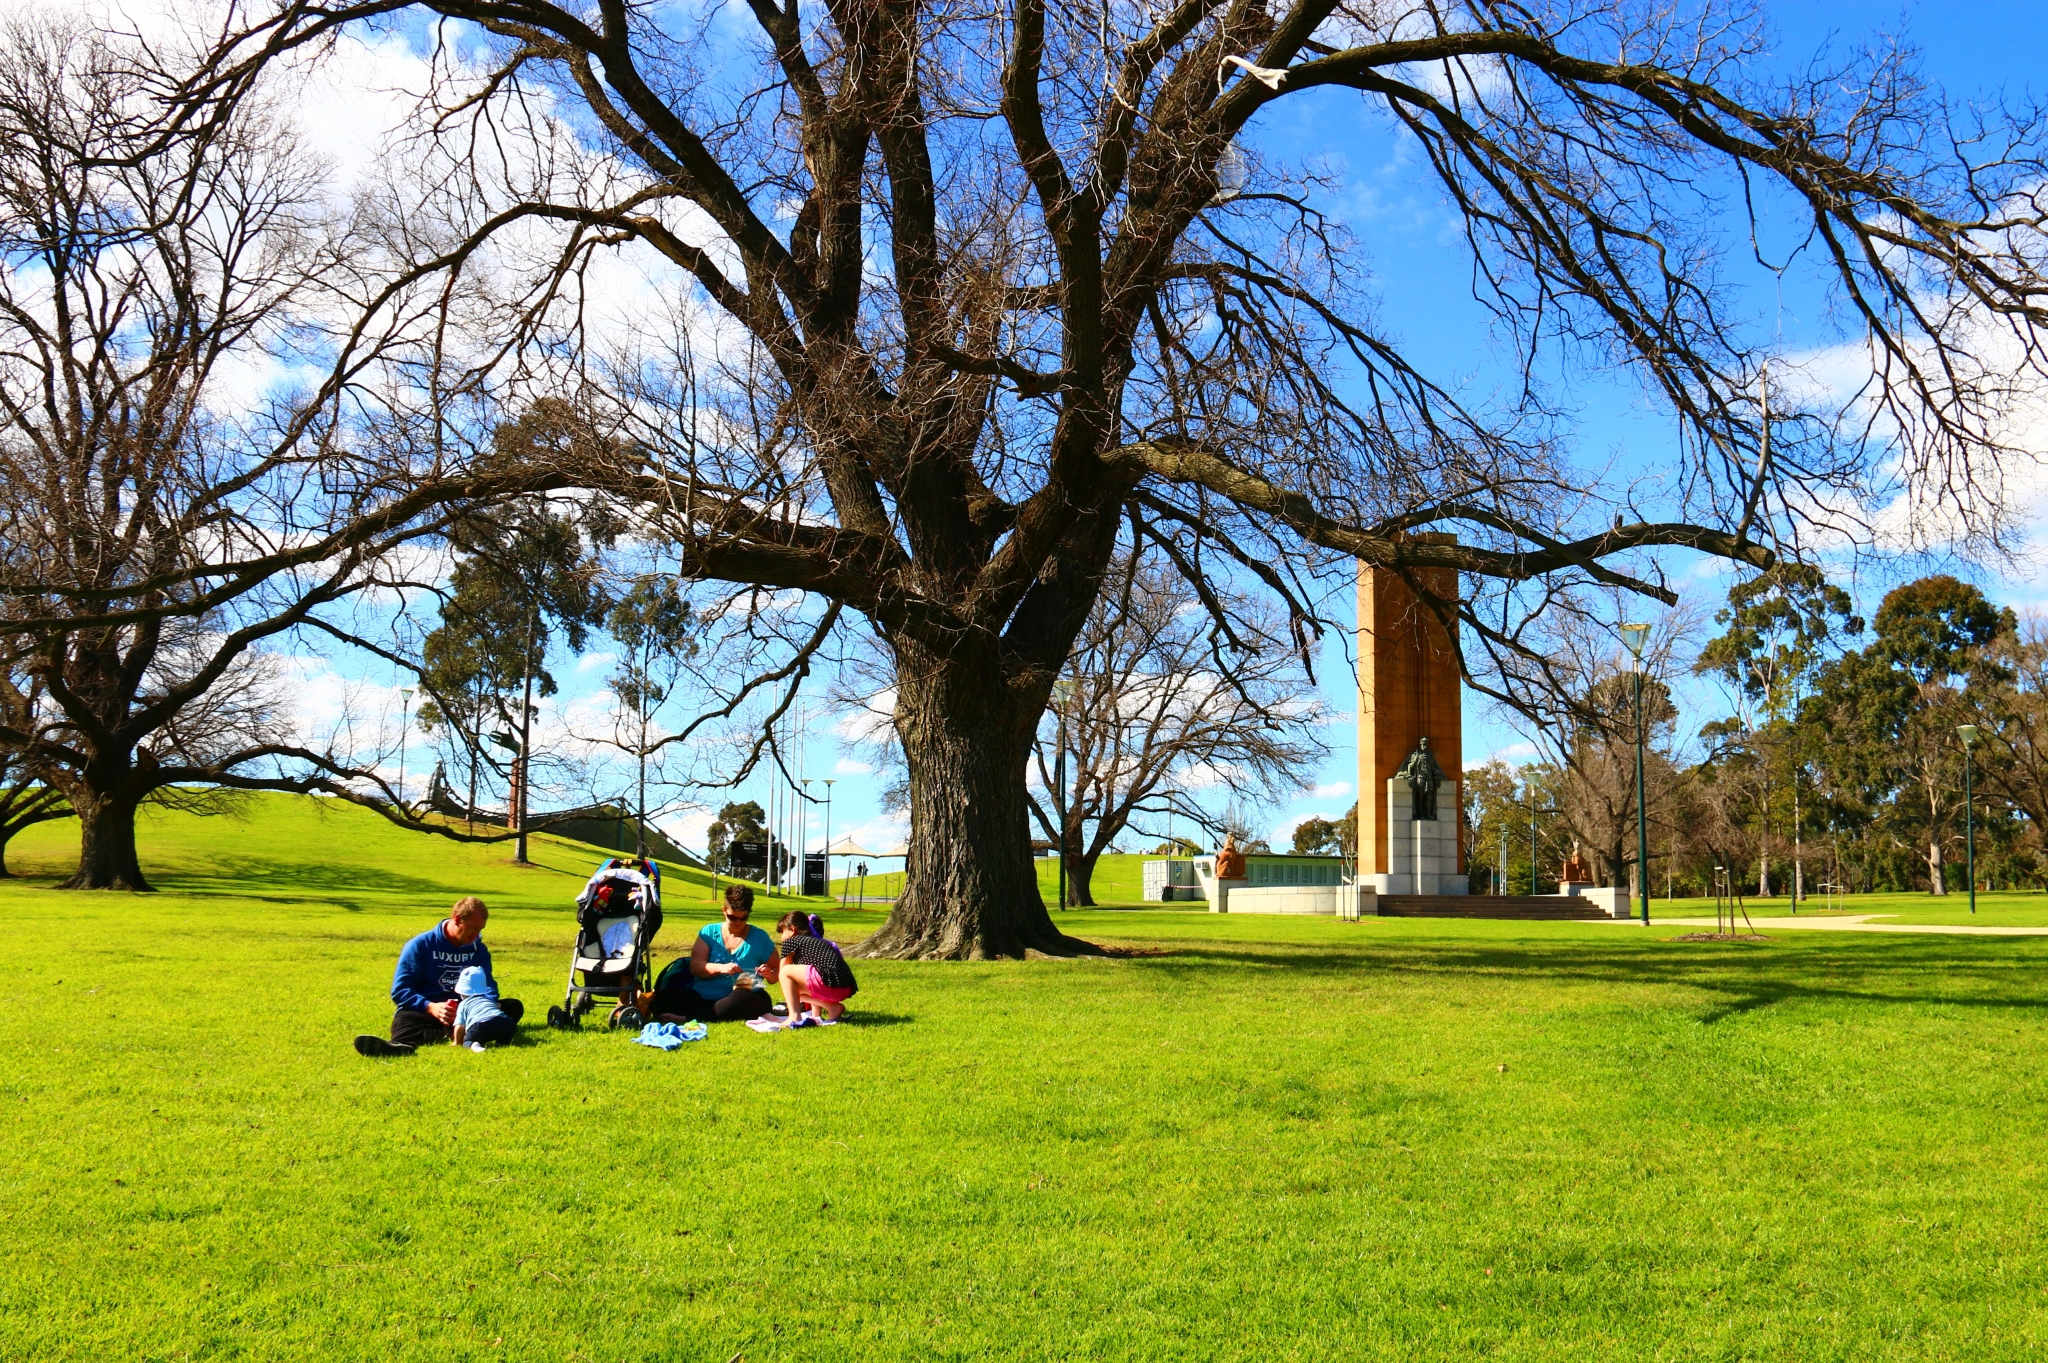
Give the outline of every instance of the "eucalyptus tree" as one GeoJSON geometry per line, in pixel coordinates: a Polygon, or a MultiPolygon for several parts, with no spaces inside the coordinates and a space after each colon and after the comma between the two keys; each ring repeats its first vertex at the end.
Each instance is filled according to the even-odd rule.
{"type": "Polygon", "coordinates": [[[688,602],[679,597],[672,582],[641,579],[612,602],[604,619],[607,632],[624,649],[607,683],[618,703],[610,744],[635,760],[636,855],[647,856],[646,831],[649,812],[647,795],[649,760],[660,752],[666,736],[657,732],[655,719],[672,698],[696,649],[692,633],[695,622],[688,602]]]}
{"type": "MultiPolygon", "coordinates": [[[[1847,593],[1811,564],[1793,562],[1734,584],[1714,622],[1725,630],[1702,648],[1693,665],[1694,674],[1716,676],[1732,690],[1736,712],[1711,726],[1708,737],[1721,745],[1724,767],[1741,769],[1741,780],[1752,787],[1751,815],[1758,821],[1758,895],[1771,895],[1770,860],[1775,829],[1795,844],[1814,807],[1803,795],[1809,780],[1812,728],[1795,722],[1804,695],[1811,690],[1821,669],[1865,629],[1847,593]]],[[[1794,872],[1792,894],[1803,895],[1803,868],[1794,872]]]]}
{"type": "Polygon", "coordinates": [[[906,889],[867,954],[959,957],[1077,950],[1046,914],[1029,861],[1025,771],[1042,712],[1107,575],[1122,528],[1169,553],[1197,591],[1216,576],[1260,582],[1312,633],[1317,573],[1361,560],[1399,571],[1449,567],[1468,575],[1462,617],[1472,671],[1531,656],[1517,614],[1576,581],[1671,597],[1636,550],[1678,545],[1764,568],[1819,529],[1857,531],[1873,497],[1910,487],[1927,525],[1994,539],[2011,532],[2010,507],[1986,493],[2010,399],[2043,368],[2035,128],[2003,117],[1951,137],[1944,106],[1898,50],[1781,80],[1756,73],[1767,39],[1747,10],[1646,0],[1176,0],[943,6],[878,0],[697,9],[604,0],[289,0],[252,11],[187,88],[194,118],[232,97],[270,61],[407,12],[452,44],[408,155],[421,171],[415,277],[487,274],[504,392],[577,374],[613,408],[602,424],[622,456],[608,485],[649,502],[689,577],[780,600],[803,593],[821,627],[793,645],[815,653],[859,620],[890,664],[912,816],[906,889]],[[1397,130],[1460,221],[1476,287],[1531,380],[1467,402],[1373,316],[1355,263],[1371,254],[1323,215],[1312,176],[1262,165],[1247,134],[1278,108],[1319,97],[1333,129],[1397,130]],[[1770,342],[1724,274],[1773,233],[1764,212],[1793,214],[1792,253],[1815,264],[1873,373],[1846,432],[1820,404],[1762,421],[1751,397],[1770,342]],[[1654,515],[1603,497],[1600,472],[1574,464],[1536,376],[1555,345],[1574,363],[1627,365],[1681,432],[1654,515]],[[592,270],[606,252],[642,253],[687,325],[599,333],[592,270]]]}
{"type": "Polygon", "coordinates": [[[1871,643],[1824,666],[1803,708],[1802,724],[1812,735],[1818,764],[1833,770],[1838,783],[1862,790],[1861,801],[1875,809],[1874,833],[1919,854],[1931,894],[1946,894],[1946,863],[1961,841],[1964,807],[1963,754],[1955,726],[1974,717],[1966,683],[1985,694],[2014,680],[1997,661],[2018,628],[2014,612],[1994,606],[1977,587],[1942,573],[1903,584],[1887,593],[1871,619],[1871,643]]]}
{"type": "MultiPolygon", "coordinates": [[[[504,747],[509,755],[508,824],[515,839],[514,861],[525,864],[534,766],[534,699],[555,695],[560,687],[546,663],[557,638],[578,654],[586,647],[591,630],[605,619],[611,603],[603,587],[598,552],[614,533],[602,507],[553,507],[544,499],[525,499],[483,516],[463,516],[450,527],[449,542],[457,560],[447,582],[436,628],[423,639],[417,674],[430,699],[420,712],[424,727],[446,726],[456,735],[471,765],[474,810],[474,778],[488,741],[504,747]],[[498,726],[489,736],[482,729],[491,722],[498,726]]],[[[514,424],[513,430],[551,418],[545,407],[514,424]]]]}

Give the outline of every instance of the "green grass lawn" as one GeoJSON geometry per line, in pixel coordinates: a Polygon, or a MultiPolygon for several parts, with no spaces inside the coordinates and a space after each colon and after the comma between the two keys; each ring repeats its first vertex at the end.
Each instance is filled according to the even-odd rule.
{"type": "MultiPolygon", "coordinates": [[[[1938,898],[1923,892],[1894,892],[1838,896],[1831,904],[1819,896],[1808,897],[1798,906],[1797,915],[1866,915],[1886,921],[1914,924],[2048,926],[2048,896],[2038,891],[1979,892],[1976,913],[1972,915],[1967,892],[1954,892],[1938,898]]],[[[1715,911],[1712,898],[1651,899],[1652,919],[1675,917],[1711,917],[1715,911]]],[[[1742,901],[1751,917],[1789,918],[1795,914],[1789,897],[1781,895],[1766,899],[1747,897],[1742,901]]]]}
{"type": "MultiPolygon", "coordinates": [[[[536,1008],[558,995],[586,850],[549,842],[530,871],[317,801],[262,800],[244,821],[157,815],[144,835],[158,896],[57,894],[62,829],[44,829],[12,859],[32,876],[0,885],[0,1002],[13,1044],[0,1054],[0,1358],[707,1360],[982,1359],[1996,1359],[2036,1357],[2048,1338],[2048,939],[1781,933],[1765,944],[1696,944],[1622,925],[1225,917],[1165,909],[1060,914],[1066,930],[1133,952],[1117,959],[945,965],[863,963],[851,1022],[827,1031],[763,1037],[733,1026],[671,1055],[602,1032],[539,1032],[488,1056],[437,1048],[405,1061],[362,1061],[346,1039],[385,1026],[394,951],[465,890],[485,895],[501,982],[536,1008]]],[[[671,947],[693,926],[681,880],[671,880],[671,947]]],[[[842,940],[881,919],[830,911],[842,940]]]]}
{"type": "MultiPolygon", "coordinates": [[[[1098,906],[1132,906],[1142,902],[1142,864],[1150,858],[1137,854],[1106,854],[1098,859],[1091,881],[1091,892],[1098,906]]],[[[887,862],[869,862],[871,868],[887,865],[898,868],[887,872],[877,870],[866,878],[865,893],[869,898],[892,897],[900,893],[903,879],[900,859],[887,862]]],[[[1042,898],[1049,906],[1058,899],[1058,860],[1049,856],[1033,859],[1042,898]]],[[[859,879],[835,879],[830,883],[834,896],[857,895],[863,893],[859,879]]]]}

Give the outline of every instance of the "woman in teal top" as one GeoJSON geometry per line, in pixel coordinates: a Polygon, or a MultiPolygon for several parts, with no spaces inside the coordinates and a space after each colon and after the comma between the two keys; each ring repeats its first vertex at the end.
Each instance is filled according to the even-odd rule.
{"type": "Polygon", "coordinates": [[[675,961],[663,971],[648,1011],[659,1020],[745,1020],[763,1016],[773,1008],[765,983],[778,978],[780,960],[769,933],[749,923],[754,897],[750,887],[733,883],[725,892],[724,921],[707,924],[699,931],[687,961],[675,961]],[[756,986],[752,988],[735,987],[740,975],[752,974],[756,986]]]}

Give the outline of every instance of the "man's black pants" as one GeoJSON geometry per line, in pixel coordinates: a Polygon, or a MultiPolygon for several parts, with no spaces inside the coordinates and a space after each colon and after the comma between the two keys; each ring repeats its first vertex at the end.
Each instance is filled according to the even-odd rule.
{"type": "MultiPolygon", "coordinates": [[[[394,1043],[416,1047],[451,1041],[453,1028],[442,1024],[424,1010],[400,1009],[395,1013],[390,1030],[390,1040],[394,1043]]],[[[516,999],[500,999],[497,1004],[512,1024],[516,1025],[523,1016],[523,1003],[516,999]]]]}

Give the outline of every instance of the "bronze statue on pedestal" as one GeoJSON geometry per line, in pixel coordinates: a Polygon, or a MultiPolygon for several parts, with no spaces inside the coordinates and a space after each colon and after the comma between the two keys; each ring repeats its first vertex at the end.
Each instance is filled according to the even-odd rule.
{"type": "Polygon", "coordinates": [[[1437,817],[1437,792],[1446,779],[1446,774],[1430,750],[1430,739],[1425,735],[1419,739],[1416,747],[1408,756],[1395,776],[1406,781],[1411,793],[1411,819],[1419,821],[1435,821],[1437,817]]]}

